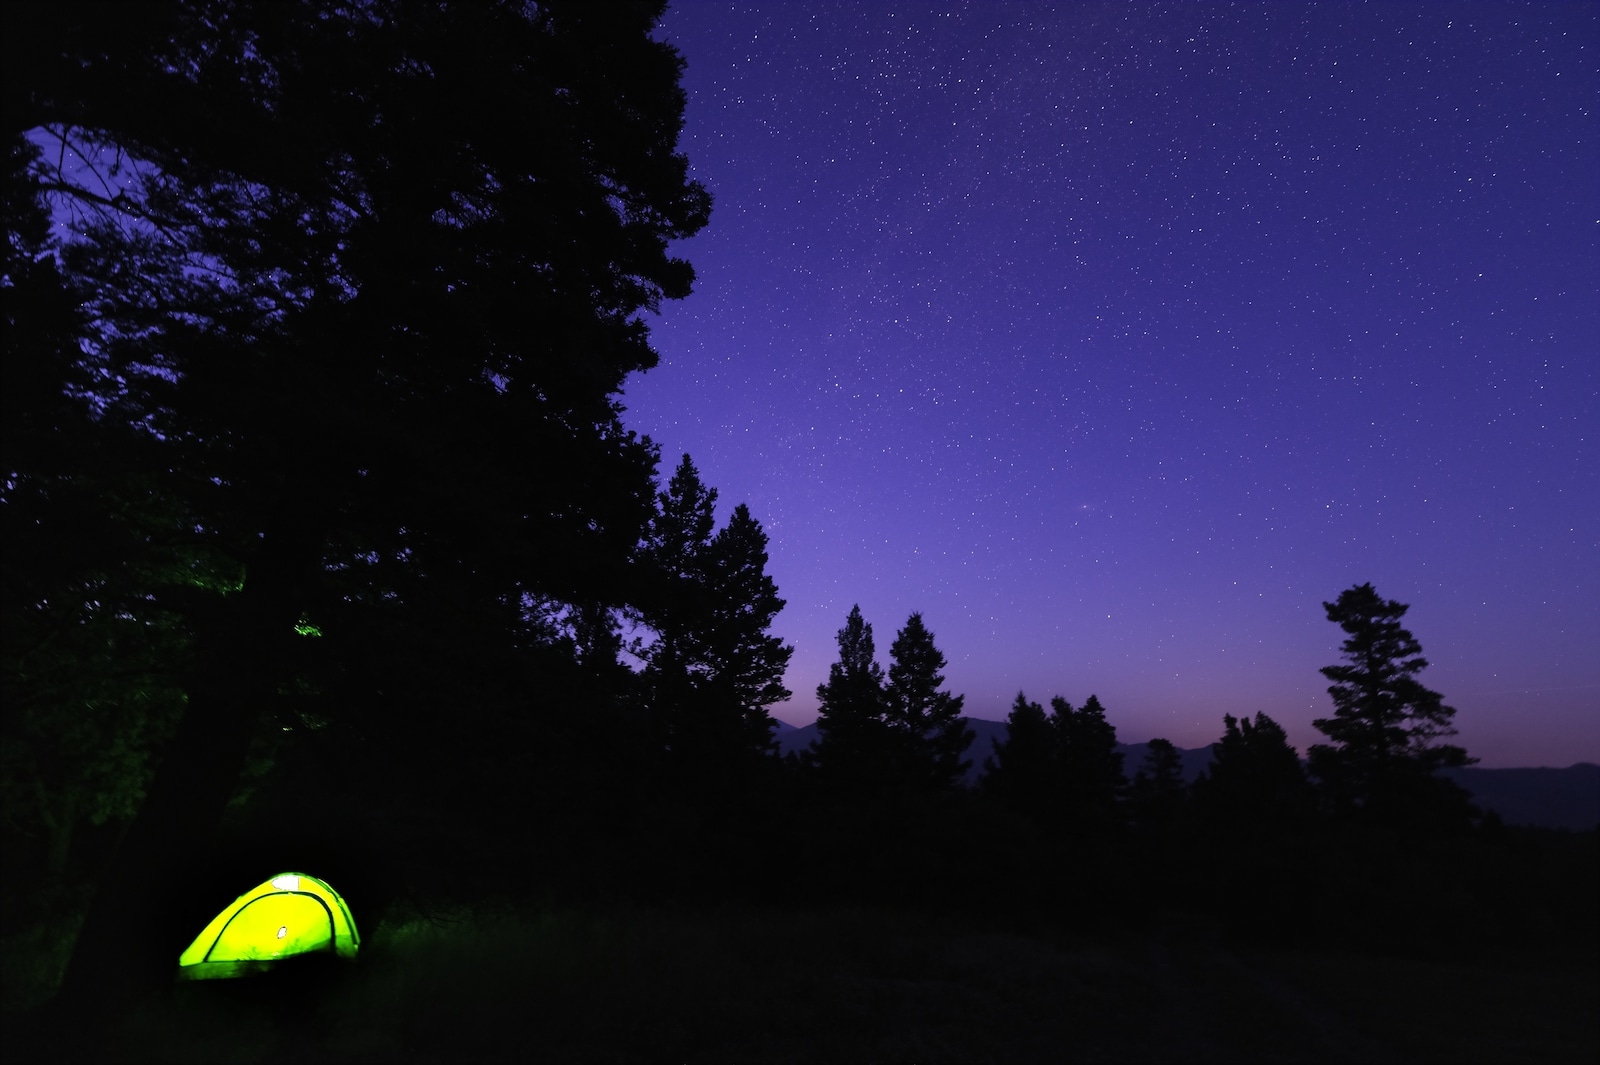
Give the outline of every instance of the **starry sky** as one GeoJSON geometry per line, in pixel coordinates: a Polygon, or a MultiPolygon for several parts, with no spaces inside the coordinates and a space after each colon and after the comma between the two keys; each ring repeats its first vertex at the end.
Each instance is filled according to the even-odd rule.
{"type": "Polygon", "coordinates": [[[1186,748],[1214,742],[1225,714],[1270,713],[1303,750],[1332,706],[1317,668],[1337,662],[1341,634],[1320,605],[1362,581],[1413,607],[1405,620],[1432,664],[1420,677],[1458,709],[1459,740],[1488,767],[1600,761],[1600,7],[1589,3],[762,3],[677,0],[658,31],[685,55],[688,108],[682,148],[716,200],[710,227],[676,249],[697,267],[696,292],[650,321],[661,365],[626,385],[627,424],[661,444],[664,474],[688,451],[726,512],[744,500],[771,537],[769,569],[787,603],[773,629],[795,648],[779,719],[808,723],[852,603],[873,623],[881,661],[910,612],[920,610],[948,659],[947,682],[973,717],[1003,718],[1019,688],[1036,700],[1097,694],[1124,742],[1163,736],[1186,748]]]}

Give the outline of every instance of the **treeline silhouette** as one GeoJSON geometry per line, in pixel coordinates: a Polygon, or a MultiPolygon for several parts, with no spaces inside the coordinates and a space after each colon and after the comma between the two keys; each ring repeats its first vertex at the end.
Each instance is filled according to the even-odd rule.
{"type": "Polygon", "coordinates": [[[984,764],[975,789],[960,787],[962,721],[907,718],[893,692],[909,658],[933,666],[925,674],[936,690],[944,660],[917,614],[895,642],[887,681],[872,658],[872,629],[854,609],[838,635],[840,656],[819,693],[819,741],[785,766],[802,800],[788,806],[788,838],[802,841],[783,883],[805,885],[801,894],[1006,912],[1028,921],[1140,924],[1164,913],[1203,915],[1229,935],[1257,941],[1448,956],[1538,944],[1553,950],[1595,943],[1596,921],[1585,900],[1596,883],[1596,835],[1509,829],[1473,806],[1467,793],[1438,771],[1474,761],[1447,740],[1455,711],[1416,678],[1427,663],[1415,638],[1399,623],[1408,608],[1363,583],[1323,606],[1346,635],[1341,663],[1324,668],[1334,711],[1314,724],[1331,742],[1313,746],[1303,761],[1270,715],[1225,716],[1206,771],[1186,785],[1177,748],[1164,738],[1150,740],[1142,764],[1126,767],[1107,710],[1093,694],[1078,708],[1059,695],[1046,707],[1019,692],[992,752],[966,751],[984,764]]]}
{"type": "Polygon", "coordinates": [[[1227,719],[1206,779],[1186,789],[1164,745],[1128,779],[1105,707],[1017,699],[1003,745],[973,752],[932,633],[915,613],[897,633],[885,672],[859,609],[847,617],[821,703],[821,741],[802,758],[776,756],[771,715],[792,650],[770,633],[779,599],[760,522],[741,504],[718,526],[715,494],[686,455],[663,480],[657,446],[624,428],[618,394],[627,375],[655,365],[643,314],[689,292],[694,273],[668,246],[707,224],[711,201],[679,152],[682,59],[652,34],[663,3],[174,3],[5,5],[3,368],[3,927],[8,1001],[51,993],[73,1017],[116,1013],[163,985],[198,918],[268,871],[302,867],[339,885],[365,925],[391,909],[467,900],[849,902],[968,910],[1087,928],[1172,907],[1210,914],[1241,935],[1423,951],[1594,934],[1595,839],[1511,832],[1482,818],[1436,772],[1466,758],[1445,743],[1451,711],[1414,679],[1423,662],[1394,605],[1359,585],[1328,608],[1349,636],[1308,773],[1269,717],[1227,719]],[[990,765],[977,791],[959,783],[972,758],[990,765]]]}

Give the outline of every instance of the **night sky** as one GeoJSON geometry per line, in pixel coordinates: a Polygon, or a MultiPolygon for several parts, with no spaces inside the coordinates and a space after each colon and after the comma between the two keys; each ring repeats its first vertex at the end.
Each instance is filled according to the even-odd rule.
{"type": "Polygon", "coordinates": [[[685,152],[716,200],[710,227],[678,247],[699,273],[695,294],[652,321],[661,366],[627,384],[628,424],[662,445],[664,475],[686,451],[720,493],[719,517],[744,500],[771,536],[769,569],[788,604],[774,630],[796,648],[777,718],[807,723],[852,603],[873,623],[881,661],[910,611],[923,611],[970,716],[1002,719],[1019,688],[1035,699],[1100,697],[1124,742],[1163,736],[1186,748],[1215,741],[1225,713],[1273,715],[1303,750],[1332,706],[1317,668],[1336,662],[1342,637],[1320,605],[1361,581],[1413,607],[1405,620],[1433,664],[1419,678],[1458,709],[1459,740],[1488,767],[1600,761],[1600,6],[1591,3],[1251,4],[756,4],[678,0],[660,29],[687,59],[685,152]]]}

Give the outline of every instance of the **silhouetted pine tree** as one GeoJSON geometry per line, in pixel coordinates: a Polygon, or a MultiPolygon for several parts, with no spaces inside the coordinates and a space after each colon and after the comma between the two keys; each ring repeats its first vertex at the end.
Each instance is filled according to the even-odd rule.
{"type": "Polygon", "coordinates": [[[1451,724],[1455,709],[1444,704],[1442,695],[1421,685],[1415,675],[1428,666],[1419,643],[1400,623],[1409,606],[1382,599],[1370,583],[1347,588],[1335,602],[1323,604],[1329,618],[1349,636],[1341,646],[1346,663],[1322,668],[1321,673],[1334,683],[1327,689],[1335,704],[1334,715],[1312,723],[1334,743],[1313,745],[1308,752],[1310,769],[1337,810],[1358,811],[1367,819],[1447,826],[1464,824],[1471,812],[1466,794],[1452,782],[1436,775],[1440,768],[1465,766],[1474,762],[1462,747],[1436,742],[1456,733],[1451,724]]]}
{"type": "Polygon", "coordinates": [[[1193,787],[1196,806],[1207,822],[1224,831],[1254,835],[1276,835],[1302,827],[1312,810],[1312,793],[1304,769],[1284,730],[1268,715],[1258,712],[1253,721],[1224,715],[1225,733],[1212,747],[1212,760],[1193,787]]]}
{"type": "Polygon", "coordinates": [[[767,631],[784,604],[766,570],[766,535],[743,503],[736,507],[727,525],[713,536],[716,489],[704,486],[689,456],[685,455],[658,500],[658,511],[641,553],[652,588],[639,612],[658,638],[645,652],[648,663],[643,675],[662,744],[701,774],[714,773],[754,754],[770,754],[774,724],[767,707],[790,696],[780,681],[792,650],[767,631]]]}
{"type": "Polygon", "coordinates": [[[1096,696],[1091,695],[1082,708],[1076,710],[1062,697],[1052,697],[1052,722],[1056,730],[1060,763],[1060,786],[1059,799],[1064,826],[1069,829],[1105,830],[1122,821],[1120,802],[1127,783],[1122,767],[1123,755],[1117,749],[1116,734],[1096,696]]]}
{"type": "Polygon", "coordinates": [[[716,489],[704,485],[689,455],[685,454],[657,498],[657,508],[641,551],[645,572],[639,599],[642,618],[655,634],[655,642],[645,651],[646,665],[642,675],[655,740],[665,749],[684,751],[683,719],[699,696],[700,680],[706,669],[704,641],[712,596],[709,586],[708,557],[715,524],[716,489]]]}
{"type": "Polygon", "coordinates": [[[947,791],[958,786],[971,763],[962,757],[975,736],[959,714],[965,697],[942,691],[945,657],[935,646],[932,633],[926,628],[920,613],[912,613],[890,648],[891,661],[885,695],[887,719],[899,748],[899,776],[913,790],[947,791]]]}
{"type": "Polygon", "coordinates": [[[1023,692],[1019,691],[1006,720],[1007,730],[1005,738],[993,741],[993,752],[986,762],[981,784],[985,791],[998,797],[1015,811],[1031,818],[1048,816],[1058,775],[1057,736],[1042,705],[1028,700],[1023,692]]]}
{"type": "Polygon", "coordinates": [[[766,573],[768,537],[743,503],[736,506],[727,524],[716,535],[706,556],[710,597],[708,630],[703,642],[713,693],[731,715],[727,736],[733,751],[767,753],[773,748],[772,731],[776,726],[767,708],[790,697],[790,692],[781,681],[794,649],[769,632],[773,620],[785,605],[771,576],[766,573]]]}
{"type": "Polygon", "coordinates": [[[1293,935],[1300,922],[1295,917],[1328,879],[1317,865],[1328,858],[1316,829],[1312,791],[1301,763],[1282,728],[1266,714],[1258,712],[1253,721],[1224,715],[1225,733],[1212,747],[1212,761],[1192,787],[1193,804],[1202,842],[1192,893],[1202,897],[1209,889],[1213,904],[1235,929],[1247,935],[1278,939],[1293,935]]]}
{"type": "Polygon", "coordinates": [[[872,629],[855,605],[837,635],[839,659],[830,666],[829,679],[816,690],[819,703],[818,739],[809,750],[807,760],[828,780],[849,790],[882,791],[895,742],[885,716],[887,709],[883,669],[876,661],[872,629]]]}
{"type": "Polygon", "coordinates": [[[1129,787],[1129,804],[1136,824],[1143,830],[1159,833],[1170,831],[1179,822],[1187,796],[1187,788],[1183,779],[1181,757],[1173,744],[1164,738],[1156,738],[1149,741],[1145,757],[1129,787]]]}

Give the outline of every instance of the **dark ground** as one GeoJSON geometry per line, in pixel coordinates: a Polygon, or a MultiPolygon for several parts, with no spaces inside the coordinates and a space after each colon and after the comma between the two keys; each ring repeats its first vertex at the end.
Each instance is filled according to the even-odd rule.
{"type": "Polygon", "coordinates": [[[1593,1062],[1600,1059],[1600,964],[1568,953],[1480,962],[1406,960],[1341,953],[1256,949],[1225,943],[1209,920],[1170,916],[1138,929],[1087,935],[875,910],[621,909],[602,913],[521,910],[378,926],[355,965],[311,966],[266,978],[183,985],[124,1022],[104,1045],[74,1045],[70,1033],[41,1034],[21,1016],[6,1024],[6,1060],[102,1060],[135,1062],[724,1061],[824,1062],[1231,1061],[1318,1062],[1593,1062]]]}

